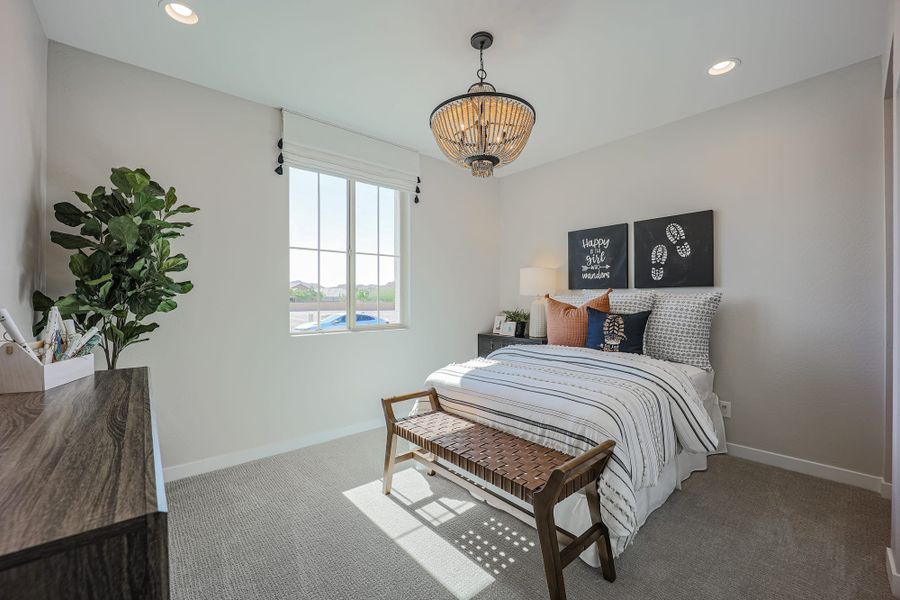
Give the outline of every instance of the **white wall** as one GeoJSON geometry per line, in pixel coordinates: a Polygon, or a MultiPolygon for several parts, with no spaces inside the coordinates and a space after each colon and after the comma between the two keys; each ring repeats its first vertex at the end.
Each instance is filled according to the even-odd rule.
{"type": "MultiPolygon", "coordinates": [[[[51,42],[49,65],[49,133],[48,204],[73,198],[71,190],[90,190],[107,182],[110,166],[144,167],[164,186],[174,185],[183,201],[202,208],[190,219],[196,224],[176,246],[192,261],[185,275],[195,282],[195,290],[179,299],[180,309],[158,319],[161,326],[149,342],[130,348],[122,355],[123,366],[150,365],[163,462],[166,467],[319,434],[381,418],[380,397],[417,390],[428,373],[450,361],[468,358],[475,352],[476,333],[489,327],[497,305],[497,182],[478,180],[441,161],[422,158],[422,203],[412,206],[412,326],[409,330],[289,337],[286,289],[288,278],[288,211],[287,178],[274,175],[281,116],[277,110],[51,42]]],[[[51,246],[48,257],[48,284],[53,294],[66,292],[71,284],[64,250],[51,246]]],[[[196,466],[198,470],[223,463],[215,461],[196,466]]]]}
{"type": "Polygon", "coordinates": [[[42,240],[41,222],[43,207],[46,134],[47,62],[47,41],[31,0],[4,0],[0,6],[0,307],[8,308],[26,336],[32,322],[31,293],[39,281],[42,240]]]}
{"type": "Polygon", "coordinates": [[[638,135],[500,180],[502,239],[500,262],[501,299],[503,306],[526,305],[529,299],[518,296],[518,268],[529,265],[559,267],[560,287],[565,289],[567,231],[712,208],[715,212],[716,281],[726,296],[714,326],[712,360],[717,372],[716,388],[721,398],[733,402],[733,419],[726,421],[729,442],[882,477],[884,418],[884,204],[882,166],[882,92],[879,62],[875,59],[638,135]]]}
{"type": "MultiPolygon", "coordinates": [[[[175,313],[161,316],[151,342],[126,351],[123,366],[148,364],[152,369],[164,465],[172,466],[375,421],[380,417],[378,397],[417,388],[430,369],[473,354],[476,332],[487,328],[498,306],[497,283],[502,307],[529,304],[517,291],[518,267],[529,265],[557,266],[564,287],[567,230],[711,208],[716,211],[717,280],[727,296],[715,325],[713,355],[719,395],[733,403],[734,418],[728,421],[730,442],[881,476],[883,443],[884,261],[880,68],[871,60],[510,177],[479,181],[441,161],[423,158],[423,203],[413,206],[413,327],[408,330],[292,338],[287,335],[284,287],[287,276],[287,179],[271,173],[280,124],[277,110],[53,43],[49,61],[49,135],[48,204],[71,198],[70,192],[105,183],[110,166],[144,166],[163,185],[175,185],[184,200],[202,209],[179,248],[193,261],[188,275],[196,285],[175,313]],[[232,325],[238,312],[253,326],[239,331],[232,325]]],[[[62,294],[72,285],[63,250],[48,248],[48,291],[62,294]]]]}

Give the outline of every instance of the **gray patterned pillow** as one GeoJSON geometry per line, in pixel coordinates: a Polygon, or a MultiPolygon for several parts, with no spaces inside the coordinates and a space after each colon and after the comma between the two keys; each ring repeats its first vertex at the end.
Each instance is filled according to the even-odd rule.
{"type": "Polygon", "coordinates": [[[657,294],[653,309],[646,327],[644,353],[654,358],[692,365],[707,370],[712,369],[709,358],[709,343],[712,320],[719,306],[722,296],[720,291],[687,295],[665,294],[657,294]]]}
{"type": "Polygon", "coordinates": [[[653,291],[641,290],[642,291],[614,292],[610,294],[610,302],[611,312],[617,314],[631,314],[640,312],[653,311],[657,294],[653,291]]]}

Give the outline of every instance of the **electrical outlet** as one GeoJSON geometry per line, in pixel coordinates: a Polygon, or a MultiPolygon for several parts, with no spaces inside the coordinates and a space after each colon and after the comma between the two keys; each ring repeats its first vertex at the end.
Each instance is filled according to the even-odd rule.
{"type": "Polygon", "coordinates": [[[724,418],[731,418],[732,415],[731,410],[731,401],[719,401],[721,411],[724,418]]]}

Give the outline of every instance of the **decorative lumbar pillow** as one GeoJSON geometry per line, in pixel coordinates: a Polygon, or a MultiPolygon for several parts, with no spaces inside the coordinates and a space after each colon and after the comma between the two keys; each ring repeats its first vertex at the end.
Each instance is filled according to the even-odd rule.
{"type": "Polygon", "coordinates": [[[646,327],[645,344],[645,353],[654,358],[687,364],[708,370],[712,369],[709,358],[709,343],[712,320],[719,306],[722,296],[721,291],[688,295],[658,294],[646,327]]]}
{"type": "Polygon", "coordinates": [[[653,310],[656,296],[655,291],[645,290],[640,291],[618,292],[614,292],[610,294],[610,302],[611,312],[619,314],[629,314],[653,310]]]}
{"type": "Polygon", "coordinates": [[[644,333],[651,311],[646,311],[629,314],[606,313],[588,307],[588,332],[586,344],[587,347],[609,352],[621,352],[643,354],[644,333]]]}
{"type": "Polygon", "coordinates": [[[605,293],[586,302],[579,307],[555,300],[547,295],[547,332],[548,344],[568,346],[583,347],[586,343],[588,320],[587,309],[591,308],[604,312],[609,312],[610,308],[608,295],[611,289],[605,293]]]}

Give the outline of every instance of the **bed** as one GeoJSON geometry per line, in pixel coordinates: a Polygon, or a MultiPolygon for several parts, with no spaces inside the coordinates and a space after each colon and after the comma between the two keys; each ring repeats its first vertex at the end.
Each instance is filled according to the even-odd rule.
{"type": "MultiPolygon", "coordinates": [[[[707,455],[725,451],[724,427],[717,397],[712,390],[714,372],[640,355],[561,346],[513,345],[495,351],[487,357],[449,365],[429,375],[426,384],[436,389],[445,410],[575,456],[607,438],[617,441],[614,456],[599,483],[602,512],[610,531],[614,556],[618,556],[633,540],[648,517],[692,472],[705,469],[707,455]]],[[[555,515],[558,526],[571,531],[583,531],[591,522],[585,494],[579,492],[557,505],[555,515]]],[[[580,555],[589,565],[600,566],[595,545],[580,555]]],[[[515,498],[492,488],[515,504],[515,498]]]]}

